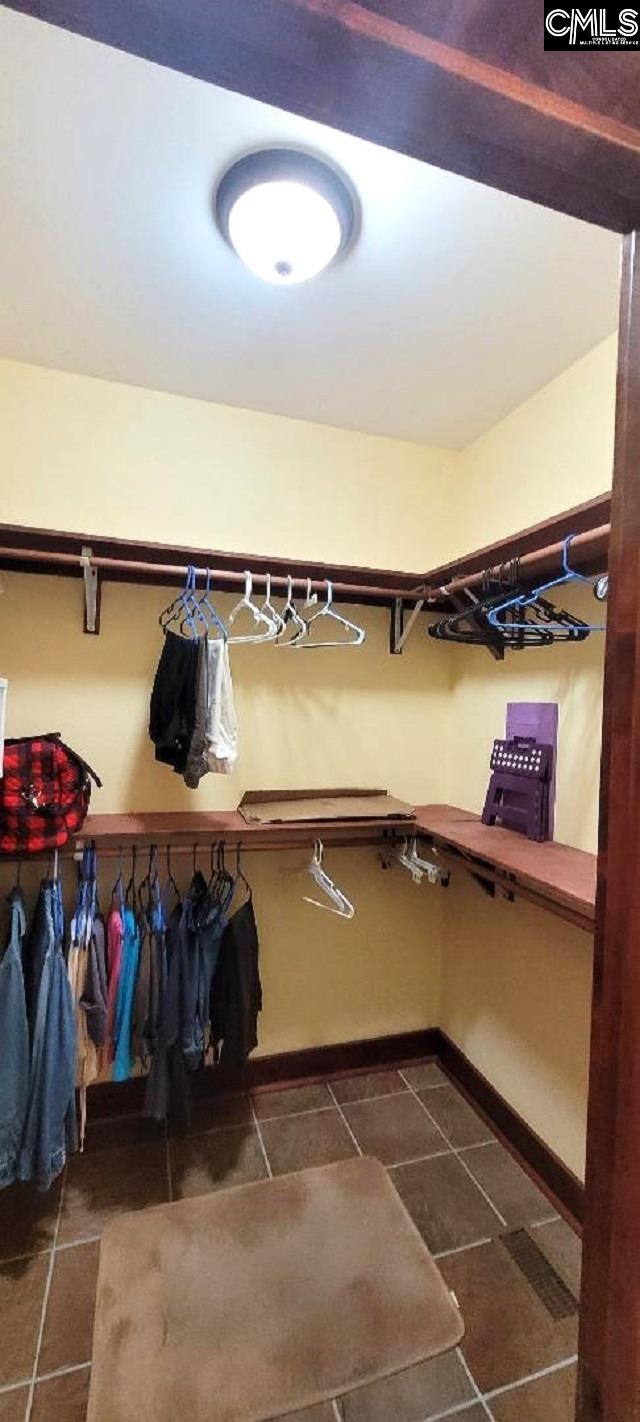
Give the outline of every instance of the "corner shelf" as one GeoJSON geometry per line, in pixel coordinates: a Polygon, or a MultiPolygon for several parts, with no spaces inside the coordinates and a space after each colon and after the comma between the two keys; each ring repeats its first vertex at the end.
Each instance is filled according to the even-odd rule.
{"type": "Polygon", "coordinates": [[[449,866],[464,868],[471,874],[508,895],[525,899],[590,933],[594,933],[597,868],[597,856],[554,841],[538,843],[507,829],[484,825],[476,813],[441,804],[416,807],[418,835],[440,852],[440,856],[449,866]]]}
{"type": "Polygon", "coordinates": [[[315,838],[321,838],[325,846],[341,847],[382,844],[387,835],[414,833],[417,820],[404,816],[333,820],[301,820],[269,824],[251,823],[236,811],[217,812],[187,812],[89,815],[76,839],[77,845],[94,839],[99,849],[118,854],[120,847],[155,845],[160,848],[167,845],[190,853],[195,845],[201,850],[220,842],[234,847],[240,844],[245,851],[310,848],[315,838]]]}

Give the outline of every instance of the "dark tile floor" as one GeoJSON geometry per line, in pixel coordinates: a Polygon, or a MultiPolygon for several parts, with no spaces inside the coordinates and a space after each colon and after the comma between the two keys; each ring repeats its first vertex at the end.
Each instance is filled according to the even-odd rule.
{"type": "Polygon", "coordinates": [[[236,1093],[196,1102],[191,1134],[179,1138],[136,1118],[90,1125],[85,1154],[72,1160],[63,1182],[43,1197],[23,1187],[0,1194],[0,1422],[85,1422],[99,1241],[103,1225],[119,1213],[360,1154],[376,1155],[384,1164],[460,1304],[467,1329],[460,1349],[338,1399],[290,1416],[286,1422],[431,1422],[435,1418],[458,1417],[464,1422],[573,1422],[577,1313],[570,1300],[579,1291],[580,1245],[577,1238],[436,1065],[429,1063],[399,1071],[387,1070],[319,1084],[253,1094],[236,1093]],[[522,1250],[508,1250],[502,1236],[524,1229],[544,1278],[565,1293],[560,1318],[540,1284],[521,1270],[522,1250]]]}

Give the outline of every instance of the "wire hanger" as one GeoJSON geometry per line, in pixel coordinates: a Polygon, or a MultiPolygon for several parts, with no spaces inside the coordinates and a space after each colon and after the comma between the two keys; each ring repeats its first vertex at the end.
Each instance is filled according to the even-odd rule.
{"type": "Polygon", "coordinates": [[[166,877],[167,887],[172,887],[177,901],[180,901],[181,897],[180,891],[171,869],[171,845],[167,842],[166,849],[166,877]]]}
{"type": "Polygon", "coordinates": [[[131,845],[131,877],[125,890],[125,897],[124,902],[130,910],[133,902],[135,904],[135,869],[137,869],[138,857],[138,845],[131,845]]]}
{"type": "Polygon", "coordinates": [[[228,635],[228,645],[268,642],[274,640],[278,633],[277,624],[261,609],[252,601],[252,574],[247,569],[244,574],[245,580],[245,590],[243,596],[229,614],[228,623],[230,628],[241,611],[246,610],[250,612],[256,625],[260,625],[266,628],[264,632],[232,636],[228,635]]]}
{"type": "Polygon", "coordinates": [[[111,896],[112,902],[116,901],[120,910],[123,908],[125,895],[123,873],[123,849],[121,844],[119,847],[119,859],[118,876],[112,888],[111,896]]]}
{"type": "Polygon", "coordinates": [[[241,841],[238,841],[236,848],[236,884],[239,880],[243,883],[248,895],[249,899],[252,899],[252,889],[241,867],[241,841]]]}
{"type": "Polygon", "coordinates": [[[340,891],[329,877],[323,867],[323,845],[321,840],[317,839],[314,843],[313,854],[308,866],[308,871],[321,891],[325,893],[329,902],[303,895],[304,902],[333,913],[338,916],[348,919],[353,919],[355,912],[355,908],[345,895],[340,891]]]}
{"type": "Polygon", "coordinates": [[[235,881],[232,875],[226,868],[224,842],[220,841],[216,847],[212,842],[211,851],[211,858],[212,872],[208,887],[212,893],[216,903],[226,912],[232,897],[235,885],[235,881]],[[217,850],[217,864],[214,871],[213,864],[214,848],[217,850]]]}
{"type": "Polygon", "coordinates": [[[138,886],[137,894],[140,911],[149,914],[151,909],[152,898],[157,891],[158,879],[157,852],[156,846],[152,844],[149,851],[149,861],[147,871],[138,886]],[[143,901],[143,891],[147,887],[146,905],[143,901]]]}
{"type": "Polygon", "coordinates": [[[301,617],[293,598],[293,580],[290,574],[287,579],[287,597],[281,616],[282,629],[279,635],[278,645],[285,648],[293,646],[308,635],[308,622],[301,617]],[[280,640],[285,629],[292,625],[297,629],[285,642],[280,640]]]}
{"type": "MultiPolygon", "coordinates": [[[[327,579],[327,591],[325,604],[309,617],[306,624],[308,631],[318,619],[326,617],[336,622],[355,635],[347,640],[316,642],[311,640],[300,642],[300,649],[328,648],[333,647],[348,647],[362,645],[366,638],[366,631],[349,620],[335,610],[333,606],[333,583],[327,579]]],[[[297,638],[292,640],[291,645],[297,645],[297,638]]]]}

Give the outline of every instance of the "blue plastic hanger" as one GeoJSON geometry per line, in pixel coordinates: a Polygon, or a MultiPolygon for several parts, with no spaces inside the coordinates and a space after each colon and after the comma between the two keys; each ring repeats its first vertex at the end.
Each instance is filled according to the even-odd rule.
{"type": "Polygon", "coordinates": [[[159,622],[165,632],[171,623],[181,617],[181,630],[187,625],[195,639],[199,635],[194,618],[194,612],[203,626],[206,630],[207,624],[203,614],[199,611],[198,602],[195,597],[196,571],[194,565],[188,565],[185,584],[178,596],[160,615],[159,622]]]}
{"type": "MultiPolygon", "coordinates": [[[[526,620],[519,622],[512,620],[506,621],[501,618],[501,614],[511,608],[525,608],[534,604],[538,598],[551,589],[572,582],[584,582],[593,588],[593,579],[581,574],[570,567],[568,561],[568,552],[570,544],[576,535],[571,534],[564,539],[562,547],[562,573],[554,579],[548,581],[527,593],[516,594],[502,601],[487,612],[487,619],[495,627],[499,629],[523,627],[529,625],[526,620]]],[[[583,630],[603,632],[607,629],[605,624],[582,624],[583,630]]],[[[545,622],[546,629],[553,632],[554,626],[559,631],[567,632],[567,625],[561,623],[545,622]]]]}
{"type": "Polygon", "coordinates": [[[226,641],[228,636],[226,627],[216,610],[209,597],[211,586],[211,570],[207,567],[205,590],[197,604],[199,610],[204,608],[210,619],[212,624],[218,629],[222,638],[226,641]]]}

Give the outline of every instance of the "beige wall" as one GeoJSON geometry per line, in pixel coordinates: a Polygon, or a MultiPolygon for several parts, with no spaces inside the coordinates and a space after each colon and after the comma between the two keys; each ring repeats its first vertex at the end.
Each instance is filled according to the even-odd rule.
{"type": "MultiPolygon", "coordinates": [[[[267,553],[415,569],[440,557],[449,474],[458,455],[14,364],[0,365],[0,499],[3,521],[267,553]]],[[[236,775],[207,778],[195,795],[168,769],[155,763],[146,731],[150,688],[161,644],[157,615],[169,598],[161,590],[105,585],[99,638],[81,634],[81,582],[3,574],[0,602],[0,673],[10,678],[9,733],[57,729],[99,770],[106,784],[93,798],[94,811],[215,809],[235,806],[246,788],[325,786],[329,783],[383,785],[410,799],[445,798],[448,653],[415,636],[402,658],[388,656],[388,616],[381,610],[356,610],[369,635],[360,649],[297,654],[270,647],[235,647],[231,658],[241,731],[241,755],[236,775]]],[[[356,919],[347,925],[302,903],[303,882],[292,876],[306,856],[254,855],[249,862],[261,932],[265,994],[260,1051],[269,1052],[406,1030],[437,1023],[440,1009],[440,897],[414,886],[402,872],[384,876],[373,850],[329,853],[328,867],[357,905],[356,919]]],[[[219,597],[223,616],[233,600],[219,597]]]]}
{"type": "Polygon", "coordinates": [[[605,492],[611,485],[613,446],[613,423],[617,336],[606,339],[463,451],[464,493],[457,506],[456,553],[460,553],[485,544],[605,492]]]}
{"type": "MultiPolygon", "coordinates": [[[[604,491],[611,480],[615,343],[601,345],[460,455],[5,362],[0,365],[0,486],[1,520],[303,558],[361,563],[417,571],[604,491]]],[[[158,590],[105,586],[101,637],[82,636],[80,584],[3,574],[0,602],[0,673],[10,677],[9,731],[59,728],[104,773],[105,787],[93,801],[96,810],[233,806],[247,787],[379,783],[408,798],[482,807],[491,739],[502,731],[506,700],[558,699],[561,719],[557,836],[588,849],[595,845],[602,645],[595,636],[582,646],[512,654],[499,667],[481,650],[441,646],[415,632],[401,658],[388,657],[386,614],[359,610],[369,636],[362,650],[307,656],[266,648],[235,648],[233,670],[242,730],[242,755],[236,776],[207,779],[196,799],[152,757],[146,731],[148,695],[159,646],[157,615],[165,599],[158,590]]],[[[249,865],[260,920],[265,996],[260,1051],[269,1052],[441,1023],[480,1069],[575,1170],[582,1170],[591,960],[591,939],[532,907],[487,901],[471,880],[457,874],[447,895],[414,885],[399,870],[384,878],[373,851],[333,851],[329,863],[358,906],[353,924],[337,922],[301,903],[300,856],[253,856],[249,865]]],[[[591,595],[573,593],[571,606],[596,611],[591,595]]]]}
{"type": "Polygon", "coordinates": [[[0,488],[2,521],[250,552],[417,571],[437,561],[449,519],[446,497],[449,475],[458,467],[458,453],[259,413],[0,360],[0,488]]]}
{"type": "MultiPolygon", "coordinates": [[[[592,958],[592,938],[533,907],[487,902],[474,884],[457,876],[445,904],[442,1026],[486,1076],[578,1174],[583,1174],[592,958]]],[[[464,451],[464,497],[459,504],[458,549],[475,547],[608,490],[612,471],[616,339],[611,337],[464,451]]],[[[480,648],[451,649],[451,722],[457,736],[457,751],[450,756],[449,801],[480,812],[486,792],[488,757],[493,738],[503,733],[506,702],[513,700],[559,702],[559,745],[556,838],[588,851],[596,848],[601,722],[603,638],[595,634],[582,644],[508,654],[498,665],[480,648]]],[[[604,610],[586,590],[565,592],[562,602],[587,621],[600,622],[604,610]]]]}

